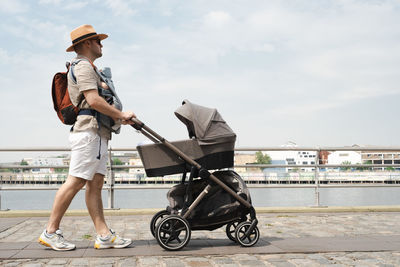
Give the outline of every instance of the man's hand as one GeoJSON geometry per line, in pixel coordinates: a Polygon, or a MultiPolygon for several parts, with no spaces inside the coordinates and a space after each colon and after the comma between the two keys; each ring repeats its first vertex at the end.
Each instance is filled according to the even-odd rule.
{"type": "Polygon", "coordinates": [[[130,125],[134,124],[134,122],[130,119],[135,118],[136,118],[136,116],[132,111],[128,111],[126,112],[122,112],[122,121],[121,123],[125,125],[129,124],[130,125]]]}

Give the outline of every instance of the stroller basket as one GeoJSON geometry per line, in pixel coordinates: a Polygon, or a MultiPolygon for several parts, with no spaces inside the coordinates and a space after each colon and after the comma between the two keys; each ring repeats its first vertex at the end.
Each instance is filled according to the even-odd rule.
{"type": "MultiPolygon", "coordinates": [[[[197,140],[193,139],[188,140],[170,142],[184,153],[204,167],[209,170],[227,168],[233,167],[234,163],[234,141],[210,145],[200,146],[197,140]]],[[[160,176],[183,173],[183,172],[190,171],[190,166],[175,153],[160,143],[137,146],[137,149],[141,158],[147,176],[150,177],[160,176]]]]}

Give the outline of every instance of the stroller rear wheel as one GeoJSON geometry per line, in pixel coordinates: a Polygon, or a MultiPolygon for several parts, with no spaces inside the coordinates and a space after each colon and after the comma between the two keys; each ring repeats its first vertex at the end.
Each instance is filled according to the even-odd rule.
{"type": "Polygon", "coordinates": [[[234,242],[237,242],[235,235],[235,233],[237,226],[244,220],[239,220],[231,222],[226,225],[226,234],[229,239],[234,242]]]}
{"type": "Polygon", "coordinates": [[[186,246],[190,239],[191,235],[191,231],[190,226],[187,220],[177,215],[171,215],[162,219],[156,227],[155,237],[160,246],[167,250],[178,250],[186,246]]]}
{"type": "Polygon", "coordinates": [[[158,212],[153,216],[153,217],[150,223],[150,230],[153,236],[154,238],[155,236],[155,231],[158,223],[165,217],[170,214],[167,210],[162,210],[158,212]]]}
{"type": "Polygon", "coordinates": [[[246,236],[246,232],[250,229],[251,223],[252,222],[247,221],[240,223],[236,228],[235,235],[237,242],[242,246],[246,247],[250,247],[254,245],[258,242],[259,238],[259,230],[257,226],[247,235],[246,236]]]}

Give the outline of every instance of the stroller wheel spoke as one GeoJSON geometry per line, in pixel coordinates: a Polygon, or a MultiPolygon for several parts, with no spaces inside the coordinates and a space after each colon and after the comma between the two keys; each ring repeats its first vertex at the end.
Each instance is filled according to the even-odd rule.
{"type": "Polygon", "coordinates": [[[233,222],[227,224],[226,229],[226,234],[228,238],[234,242],[237,242],[235,235],[235,232],[237,227],[241,221],[240,219],[233,222]]]}
{"type": "Polygon", "coordinates": [[[153,217],[150,223],[150,230],[153,236],[155,237],[155,231],[156,227],[161,220],[166,216],[170,214],[169,213],[167,210],[164,210],[157,212],[153,217]]]}
{"type": "Polygon", "coordinates": [[[239,224],[236,230],[235,235],[238,242],[241,246],[249,247],[252,246],[258,242],[259,236],[259,231],[257,226],[256,226],[252,229],[250,233],[246,234],[250,228],[251,224],[252,223],[247,221],[239,224]]]}
{"type": "Polygon", "coordinates": [[[155,234],[157,241],[164,249],[171,250],[178,250],[182,248],[189,242],[191,233],[190,231],[190,227],[187,221],[183,218],[177,215],[169,215],[160,221],[159,225],[157,227],[155,234]]]}

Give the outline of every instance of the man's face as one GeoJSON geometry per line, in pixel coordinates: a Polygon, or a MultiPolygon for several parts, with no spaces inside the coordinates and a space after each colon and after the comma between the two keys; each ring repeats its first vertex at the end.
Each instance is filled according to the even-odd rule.
{"type": "Polygon", "coordinates": [[[91,51],[96,58],[100,58],[102,55],[102,47],[103,47],[101,43],[100,39],[96,38],[97,39],[90,39],[91,45],[91,51]]]}

